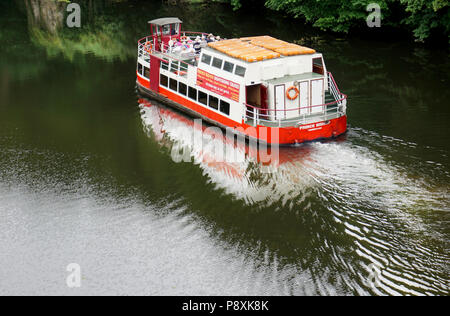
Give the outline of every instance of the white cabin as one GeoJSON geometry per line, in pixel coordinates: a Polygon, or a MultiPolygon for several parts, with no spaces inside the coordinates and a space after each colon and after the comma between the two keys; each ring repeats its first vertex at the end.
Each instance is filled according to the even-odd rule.
{"type": "MultiPolygon", "coordinates": [[[[240,124],[286,127],[296,126],[335,119],[346,115],[346,96],[341,93],[327,69],[321,54],[312,49],[289,43],[267,36],[263,36],[207,42],[203,33],[189,33],[180,31],[180,27],[171,26],[165,38],[147,37],[139,42],[138,67],[138,76],[145,87],[147,79],[149,89],[156,91],[162,88],[183,98],[240,124]],[[202,50],[194,54],[191,45],[199,39],[199,34],[202,36],[202,50]],[[183,50],[177,52],[173,45],[174,38],[179,43],[183,38],[183,50]],[[152,57],[158,62],[150,62],[152,57]]],[[[154,33],[164,29],[165,23],[171,23],[176,26],[179,20],[172,18],[159,25],[152,21],[154,33]]]]}

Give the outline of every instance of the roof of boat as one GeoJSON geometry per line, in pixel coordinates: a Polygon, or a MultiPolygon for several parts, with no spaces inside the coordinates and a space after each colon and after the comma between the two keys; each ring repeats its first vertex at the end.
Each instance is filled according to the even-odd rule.
{"type": "Polygon", "coordinates": [[[254,62],[277,58],[284,56],[307,55],[317,53],[314,49],[287,42],[268,36],[257,36],[255,37],[249,37],[212,42],[207,44],[212,48],[229,56],[249,62],[254,62]]]}
{"type": "Polygon", "coordinates": [[[148,22],[150,24],[152,24],[160,26],[166,25],[168,24],[183,23],[179,18],[173,17],[167,17],[165,18],[161,18],[153,20],[148,22]]]}

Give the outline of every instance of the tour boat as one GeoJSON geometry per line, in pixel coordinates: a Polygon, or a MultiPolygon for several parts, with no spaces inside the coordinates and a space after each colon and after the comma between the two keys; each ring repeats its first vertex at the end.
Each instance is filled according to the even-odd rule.
{"type": "Polygon", "coordinates": [[[262,36],[228,39],[221,39],[206,33],[182,31],[182,20],[175,18],[161,18],[149,22],[152,34],[138,41],[137,86],[141,94],[153,98],[212,124],[252,140],[260,141],[270,144],[286,145],[336,137],[345,133],[347,129],[347,118],[346,114],[347,96],[340,91],[331,73],[327,71],[322,55],[313,49],[290,43],[268,36],[262,36]]]}

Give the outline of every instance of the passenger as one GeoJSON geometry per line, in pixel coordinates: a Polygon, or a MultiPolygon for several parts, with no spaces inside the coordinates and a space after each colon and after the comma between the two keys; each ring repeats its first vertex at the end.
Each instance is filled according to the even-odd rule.
{"type": "Polygon", "coordinates": [[[218,35],[215,39],[217,40],[215,41],[221,41],[221,37],[219,36],[218,35]]]}
{"type": "Polygon", "coordinates": [[[201,47],[203,48],[207,46],[207,40],[205,35],[202,35],[201,40],[201,47]]]}
{"type": "Polygon", "coordinates": [[[168,49],[169,53],[172,53],[173,52],[174,44],[175,44],[173,40],[171,38],[168,43],[168,49]]]}
{"type": "Polygon", "coordinates": [[[201,51],[201,42],[200,37],[198,37],[195,40],[194,44],[193,42],[193,48],[196,55],[199,55],[201,51]]]}
{"type": "Polygon", "coordinates": [[[213,34],[209,34],[207,38],[207,43],[214,42],[215,40],[215,36],[214,38],[213,34]]]}

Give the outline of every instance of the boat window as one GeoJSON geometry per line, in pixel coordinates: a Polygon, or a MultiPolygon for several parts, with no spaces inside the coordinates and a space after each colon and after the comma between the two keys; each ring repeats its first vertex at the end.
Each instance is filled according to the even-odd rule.
{"type": "Polygon", "coordinates": [[[161,61],[161,68],[165,70],[168,70],[169,68],[169,61],[168,59],[164,59],[166,62],[161,61]]]}
{"type": "Polygon", "coordinates": [[[163,35],[170,35],[170,29],[171,29],[170,25],[165,25],[162,27],[163,33],[163,35]]]}
{"type": "Polygon", "coordinates": [[[168,77],[164,75],[160,75],[160,82],[162,86],[167,87],[168,87],[168,77]]]}
{"type": "Polygon", "coordinates": [[[148,79],[150,78],[150,69],[146,67],[144,67],[144,77],[148,79]]]}
{"type": "Polygon", "coordinates": [[[323,62],[322,58],[314,58],[313,61],[313,73],[315,73],[319,74],[324,75],[324,69],[323,62]]]}
{"type": "Polygon", "coordinates": [[[215,57],[213,60],[212,66],[218,68],[218,69],[222,69],[222,65],[223,61],[222,59],[218,58],[215,57]]]}
{"type": "Polygon", "coordinates": [[[138,63],[138,65],[137,70],[138,74],[142,75],[143,74],[142,70],[143,72],[143,67],[141,63],[138,63]]]}
{"type": "Polygon", "coordinates": [[[172,60],[171,65],[170,71],[174,73],[177,73],[179,69],[179,61],[176,61],[172,60]]]}
{"type": "Polygon", "coordinates": [[[210,107],[217,110],[219,109],[219,99],[210,95],[209,98],[209,107],[210,107]]]}
{"type": "Polygon", "coordinates": [[[225,61],[223,69],[228,72],[233,73],[234,68],[234,64],[229,62],[225,61]]]}
{"type": "Polygon", "coordinates": [[[187,85],[181,82],[179,82],[179,93],[186,96],[187,94],[187,85]]]}
{"type": "Polygon", "coordinates": [[[211,63],[211,61],[212,57],[208,55],[204,54],[203,53],[202,59],[202,63],[204,63],[208,65],[212,64],[211,63]]]}
{"type": "Polygon", "coordinates": [[[195,88],[189,87],[188,92],[189,99],[190,98],[194,100],[197,101],[197,90],[195,88]]]}
{"type": "Polygon", "coordinates": [[[242,77],[245,77],[246,70],[247,69],[238,65],[236,65],[235,74],[242,77]]]}
{"type": "Polygon", "coordinates": [[[220,111],[225,114],[228,115],[230,114],[230,105],[229,103],[222,100],[220,100],[220,111]]]}
{"type": "Polygon", "coordinates": [[[208,104],[208,95],[205,93],[201,91],[198,91],[198,101],[203,104],[206,105],[208,104]]]}
{"type": "Polygon", "coordinates": [[[161,30],[160,26],[154,25],[153,28],[153,35],[159,35],[161,34],[161,30]]]}
{"type": "Polygon", "coordinates": [[[177,35],[179,33],[180,25],[179,23],[175,24],[172,24],[171,27],[171,35],[177,35]]]}
{"type": "Polygon", "coordinates": [[[178,90],[178,84],[177,80],[170,78],[170,86],[169,86],[171,90],[176,91],[178,90]]]}
{"type": "Polygon", "coordinates": [[[188,64],[185,62],[181,62],[180,65],[180,71],[187,72],[188,70],[188,64]]]}

